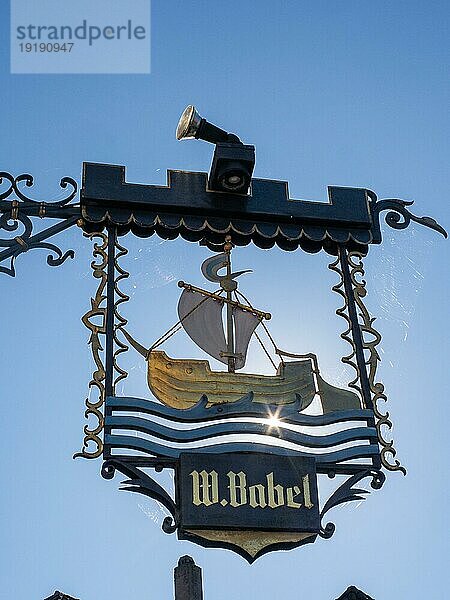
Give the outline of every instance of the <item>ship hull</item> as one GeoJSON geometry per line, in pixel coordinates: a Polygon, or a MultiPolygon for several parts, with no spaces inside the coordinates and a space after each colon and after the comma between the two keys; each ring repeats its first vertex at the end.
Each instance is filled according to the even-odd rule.
{"type": "Polygon", "coordinates": [[[349,391],[336,388],[327,384],[315,373],[313,361],[309,358],[280,364],[276,375],[272,376],[253,374],[212,371],[207,360],[177,359],[169,357],[164,351],[151,351],[148,356],[148,386],[157,399],[166,405],[179,409],[187,409],[198,403],[201,396],[206,396],[210,405],[235,402],[252,391],[253,401],[272,405],[286,404],[300,400],[302,410],[310,405],[315,395],[319,394],[324,411],[360,408],[360,404],[355,394],[349,391]]]}
{"type": "Polygon", "coordinates": [[[209,404],[218,404],[237,401],[250,392],[254,393],[254,401],[269,404],[283,404],[293,402],[297,399],[296,394],[299,394],[305,407],[311,403],[316,391],[310,360],[292,362],[280,366],[275,376],[269,376],[241,373],[231,373],[219,371],[212,371],[207,360],[181,359],[173,359],[161,351],[152,351],[148,358],[148,384],[154,395],[164,404],[177,408],[188,408],[196,404],[203,395],[207,396],[209,404]]]}

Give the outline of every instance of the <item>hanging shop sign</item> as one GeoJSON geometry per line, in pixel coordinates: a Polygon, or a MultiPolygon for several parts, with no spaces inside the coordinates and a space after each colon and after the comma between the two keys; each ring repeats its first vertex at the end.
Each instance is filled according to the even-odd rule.
{"type": "Polygon", "coordinates": [[[34,201],[25,190],[33,186],[32,176],[0,173],[0,226],[10,237],[0,242],[0,272],[14,276],[16,258],[31,249],[48,250],[47,264],[58,266],[74,254],[45,241],[76,223],[93,242],[92,272],[99,286],[82,321],[90,331],[89,341],[95,365],[86,402],[83,448],[76,456],[103,460],[102,477],[112,479],[118,471],[126,477],[121,489],[143,494],[158,501],[167,512],[161,529],[201,545],[231,549],[251,562],[269,551],[290,548],[332,537],[336,525],[326,521],[328,511],[341,504],[365,498],[369,491],[359,484],[369,477],[372,490],[382,488],[387,470],[407,473],[398,460],[390,434],[391,416],[380,407],[388,398],[377,376],[380,336],[363,301],[367,293],[363,262],[371,244],[381,244],[380,214],[385,210],[387,226],[404,230],[412,220],[446,236],[445,230],[432,218],[412,215],[408,202],[396,199],[379,200],[372,191],[361,188],[329,187],[327,204],[291,199],[286,182],[252,178],[255,147],[242,144],[238,138],[203,120],[191,106],[181,118],[176,137],[196,137],[216,143],[210,174],[169,171],[167,186],[128,183],[124,166],[84,163],[79,202],[76,182],[70,178],[61,179],[61,187],[70,189],[65,199],[51,203],[34,201]],[[326,252],[337,281],[332,289],[340,299],[336,313],[343,321],[342,339],[348,343],[348,353],[341,359],[354,374],[347,385],[333,386],[320,368],[320,356],[299,348],[288,351],[270,334],[270,292],[267,306],[255,306],[242,290],[241,275],[249,270],[235,271],[232,265],[233,248],[252,243],[267,250],[276,245],[285,251],[326,252]],[[129,275],[121,261],[127,250],[123,236],[130,232],[142,238],[155,234],[165,239],[182,238],[205,245],[212,252],[200,266],[197,280],[179,283],[176,324],[162,328],[157,340],[138,340],[121,311],[130,299],[123,290],[123,280],[129,275]],[[144,397],[120,396],[118,384],[127,377],[120,355],[130,351],[146,364],[148,392],[144,397]],[[274,367],[271,375],[248,371],[247,365],[250,340],[257,339],[274,367]],[[165,342],[177,333],[187,335],[203,359],[166,352],[165,342]],[[174,492],[162,485],[153,473],[166,469],[174,472],[174,492]],[[33,217],[58,220],[52,227],[33,233],[33,217]],[[322,483],[327,477],[336,483],[333,491],[322,483]]]}
{"type": "Polygon", "coordinates": [[[99,289],[83,322],[90,328],[92,347],[98,368],[91,383],[100,390],[99,401],[87,401],[87,413],[98,414],[98,427],[87,431],[82,457],[104,457],[102,476],[111,479],[118,470],[128,478],[121,488],[155,497],[169,512],[162,530],[202,545],[232,549],[251,562],[268,551],[291,548],[333,536],[335,525],[323,521],[330,509],[345,502],[364,499],[368,491],[358,486],[363,479],[370,478],[372,490],[382,488],[386,470],[406,472],[395,456],[393,441],[384,437],[392,422],[378,404],[386,399],[383,385],[375,378],[380,357],[376,349],[381,339],[363,302],[366,293],[363,260],[371,243],[381,243],[379,214],[388,209],[386,223],[401,230],[412,220],[445,233],[433,219],[411,215],[404,201],[378,200],[371,190],[330,187],[328,205],[290,199],[285,182],[251,179],[251,196],[208,189],[208,174],[169,172],[167,187],[126,183],[125,167],[88,163],[84,167],[81,203],[84,230],[96,241],[94,273],[100,280],[99,289]],[[270,307],[258,307],[241,291],[240,276],[250,270],[233,271],[231,258],[234,245],[244,246],[252,242],[265,249],[276,245],[287,250],[325,251],[333,256],[330,266],[338,278],[334,290],[344,303],[336,312],[344,321],[343,339],[348,342],[350,351],[342,360],[353,368],[354,376],[347,386],[337,387],[325,380],[318,355],[283,351],[270,334],[270,307]],[[119,309],[128,298],[121,290],[120,282],[127,274],[118,260],[126,251],[119,238],[129,230],[142,237],[154,234],[170,239],[180,236],[189,241],[199,241],[215,252],[199,266],[203,281],[179,282],[178,321],[151,344],[135,339],[119,309]],[[117,382],[127,376],[116,360],[126,350],[138,352],[147,365],[148,398],[121,397],[116,394],[117,382]],[[180,330],[207,356],[202,360],[168,354],[163,344],[180,330]],[[274,366],[273,376],[248,371],[246,365],[250,340],[257,338],[274,366]],[[172,469],[176,478],[174,497],[148,474],[149,469],[172,469]],[[319,503],[320,479],[328,476],[338,482],[335,490],[319,503]],[[105,366],[100,355],[101,346],[106,349],[105,366]],[[213,368],[210,358],[223,365],[221,369],[213,368]],[[96,325],[98,316],[104,317],[102,329],[96,325]]]}

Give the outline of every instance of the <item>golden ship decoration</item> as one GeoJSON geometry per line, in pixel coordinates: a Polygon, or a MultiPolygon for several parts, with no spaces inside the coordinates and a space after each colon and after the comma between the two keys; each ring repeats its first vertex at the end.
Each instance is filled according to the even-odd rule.
{"type": "Polygon", "coordinates": [[[304,412],[318,396],[323,414],[336,411],[361,409],[361,402],[354,392],[333,386],[325,381],[320,374],[316,354],[298,355],[281,351],[276,345],[264,322],[272,317],[270,313],[254,308],[238,289],[237,278],[250,270],[231,272],[231,244],[225,244],[225,252],[208,258],[202,263],[201,270],[205,278],[220,285],[219,291],[211,292],[182,281],[178,283],[182,291],[178,304],[179,321],[154,343],[150,349],[146,349],[125,332],[128,341],[146,358],[148,365],[148,385],[155,397],[165,405],[178,409],[188,409],[196,405],[201,398],[207,398],[207,406],[235,402],[252,393],[252,401],[271,405],[281,405],[296,402],[304,412]],[[207,355],[227,365],[227,371],[214,371],[207,360],[171,358],[159,347],[181,328],[207,355]],[[276,375],[265,375],[239,372],[246,364],[248,347],[253,335],[257,338],[276,370],[276,375]],[[258,326],[262,326],[281,360],[277,367],[256,330],[258,326]],[[286,357],[299,359],[287,362],[286,357]],[[218,273],[225,268],[225,274],[218,273]]]}

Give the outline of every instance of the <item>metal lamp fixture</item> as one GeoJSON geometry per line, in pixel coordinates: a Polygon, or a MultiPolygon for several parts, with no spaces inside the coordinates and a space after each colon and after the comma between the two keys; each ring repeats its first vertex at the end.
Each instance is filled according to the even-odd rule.
{"type": "Polygon", "coordinates": [[[228,133],[224,130],[210,123],[205,119],[201,117],[193,105],[189,105],[183,112],[179,121],[176,132],[176,137],[178,140],[187,139],[201,139],[208,142],[216,144],[221,143],[235,143],[240,144],[242,143],[238,137],[232,133],[228,133]]]}
{"type": "Polygon", "coordinates": [[[255,160],[255,148],[251,145],[244,145],[236,135],[228,132],[210,123],[205,119],[201,117],[193,105],[189,105],[182,113],[176,131],[177,140],[188,139],[201,139],[216,145],[208,181],[209,190],[240,194],[247,194],[250,186],[255,160]]]}

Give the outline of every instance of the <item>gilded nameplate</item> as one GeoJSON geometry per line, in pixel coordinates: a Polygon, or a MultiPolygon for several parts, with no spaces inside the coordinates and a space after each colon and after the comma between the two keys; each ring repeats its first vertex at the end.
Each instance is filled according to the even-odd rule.
{"type": "Polygon", "coordinates": [[[180,455],[178,490],[181,513],[180,529],[189,531],[211,529],[218,531],[228,529],[239,530],[317,533],[320,527],[316,471],[314,458],[294,456],[277,456],[259,453],[199,454],[186,454],[180,455]]]}

